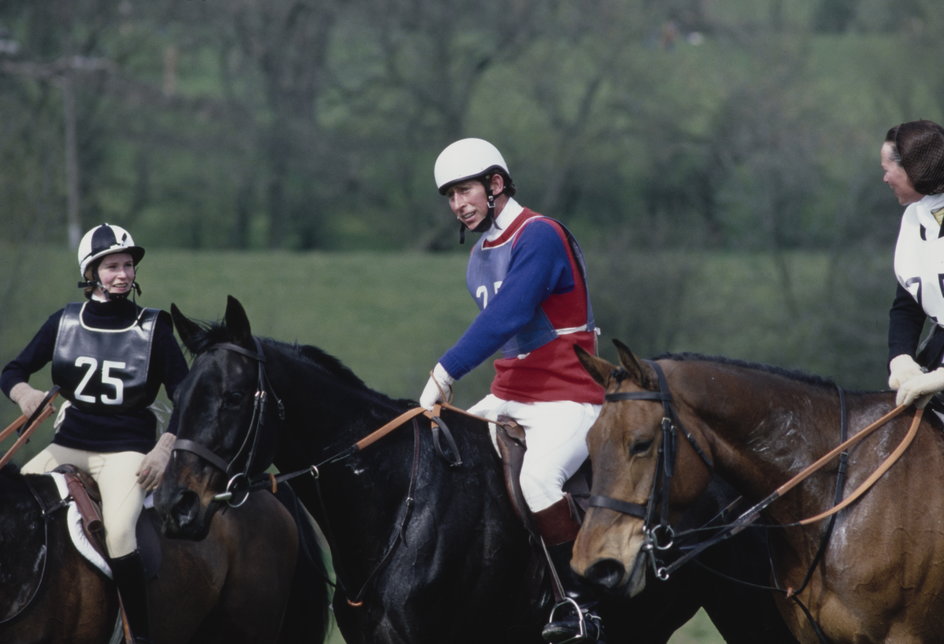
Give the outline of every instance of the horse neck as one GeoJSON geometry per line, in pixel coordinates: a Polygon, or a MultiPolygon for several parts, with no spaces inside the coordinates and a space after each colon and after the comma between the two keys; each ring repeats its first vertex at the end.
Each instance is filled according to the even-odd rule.
{"type": "Polygon", "coordinates": [[[37,501],[50,505],[58,501],[55,485],[50,476],[42,475],[25,475],[18,472],[12,465],[7,465],[0,474],[0,504],[6,510],[17,508],[16,512],[20,512],[23,507],[37,507],[37,501]],[[35,492],[35,498],[30,489],[35,492]]]}
{"type": "MultiPolygon", "coordinates": [[[[328,532],[331,548],[341,563],[349,590],[355,591],[380,564],[381,556],[395,535],[408,531],[427,535],[426,539],[447,541],[474,530],[485,530],[485,525],[512,515],[501,504],[506,503],[497,461],[486,426],[470,427],[471,419],[443,415],[458,446],[464,465],[451,469],[445,460],[434,448],[429,421],[422,417],[409,420],[383,437],[339,462],[323,467],[317,482],[306,479],[307,488],[295,488],[306,505],[328,532]],[[413,505],[424,509],[418,512],[413,510],[413,505]],[[475,489],[474,495],[461,493],[475,489]]],[[[356,438],[361,438],[392,418],[389,407],[375,405],[371,413],[362,412],[352,419],[374,423],[368,427],[358,427],[356,438]],[[374,418],[378,413],[387,413],[384,418],[374,418]]],[[[399,546],[398,553],[413,546],[399,546]]]]}
{"type": "Polygon", "coordinates": [[[839,407],[835,390],[782,375],[734,365],[714,365],[708,362],[685,362],[679,371],[682,388],[677,397],[681,402],[680,416],[682,424],[699,428],[710,448],[716,471],[748,497],[763,498],[839,441],[839,407]]]}
{"type": "Polygon", "coordinates": [[[339,441],[362,438],[360,433],[393,417],[404,409],[406,405],[367,387],[350,372],[337,373],[313,359],[306,359],[294,356],[287,349],[282,349],[283,356],[269,362],[269,377],[276,395],[283,402],[286,415],[285,431],[296,435],[307,434],[309,448],[325,447],[339,441]]]}

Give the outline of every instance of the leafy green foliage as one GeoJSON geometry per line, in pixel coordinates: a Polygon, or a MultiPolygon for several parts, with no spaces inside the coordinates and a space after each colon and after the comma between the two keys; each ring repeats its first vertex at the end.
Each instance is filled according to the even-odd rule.
{"type": "MultiPolygon", "coordinates": [[[[934,66],[941,55],[940,14],[930,0],[848,2],[836,0],[706,3],[698,0],[593,2],[592,10],[568,2],[540,0],[472,5],[442,0],[394,0],[378,11],[375,2],[281,0],[263,3],[173,0],[149,3],[6,2],[0,8],[0,28],[17,48],[0,50],[0,103],[5,117],[0,139],[6,154],[0,186],[9,187],[16,234],[43,217],[54,239],[65,239],[66,178],[61,79],[74,79],[80,229],[105,219],[121,223],[167,247],[260,249],[441,249],[451,247],[451,219],[433,188],[430,167],[440,148],[457,137],[477,134],[496,141],[509,162],[525,203],[588,230],[647,226],[664,217],[704,247],[770,249],[832,246],[847,233],[848,212],[872,221],[895,209],[881,199],[876,150],[888,126],[918,117],[940,119],[944,85],[934,66]]],[[[855,234],[868,237],[874,227],[860,226],[855,234]]]]}

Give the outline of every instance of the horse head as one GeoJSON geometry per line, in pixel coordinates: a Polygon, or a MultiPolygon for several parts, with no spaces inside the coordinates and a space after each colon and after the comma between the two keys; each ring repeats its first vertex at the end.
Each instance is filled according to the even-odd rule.
{"type": "Polygon", "coordinates": [[[189,373],[175,393],[175,408],[171,425],[176,425],[177,437],[164,478],[155,495],[155,505],[162,517],[164,532],[171,536],[200,539],[206,536],[212,516],[222,506],[221,493],[226,489],[230,505],[238,505],[248,495],[250,479],[259,475],[271,464],[275,449],[276,432],[267,429],[281,412],[281,403],[272,390],[266,374],[263,343],[252,335],[248,319],[241,304],[230,295],[222,323],[215,325],[201,325],[189,319],[172,303],[171,310],[173,321],[184,344],[195,357],[189,373]]]}
{"type": "Polygon", "coordinates": [[[645,587],[647,557],[672,545],[672,521],[701,494],[710,481],[711,472],[698,438],[678,440],[672,405],[679,403],[669,392],[661,366],[654,362],[640,360],[622,343],[614,341],[619,353],[620,366],[575,347],[580,361],[595,380],[606,389],[606,401],[597,420],[588,434],[588,446],[593,469],[591,505],[575,543],[572,566],[582,576],[609,589],[623,588],[632,597],[645,587]],[[685,470],[684,481],[672,473],[685,470]]]}

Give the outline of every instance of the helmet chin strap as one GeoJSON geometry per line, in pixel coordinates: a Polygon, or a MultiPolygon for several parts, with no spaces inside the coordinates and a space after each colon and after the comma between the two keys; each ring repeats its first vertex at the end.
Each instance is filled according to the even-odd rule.
{"type": "MultiPolygon", "coordinates": [[[[142,291],[139,285],[136,281],[132,281],[131,290],[125,293],[113,293],[108,290],[101,281],[97,280],[97,273],[94,280],[81,281],[77,283],[78,288],[86,289],[87,288],[97,289],[101,291],[107,301],[113,301],[127,299],[130,293],[140,297],[142,291]]],[[[131,301],[136,301],[134,296],[131,301]]]]}
{"type": "Polygon", "coordinates": [[[123,293],[113,293],[109,291],[100,283],[99,284],[100,289],[108,301],[126,300],[130,294],[132,296],[132,301],[135,301],[135,296],[141,294],[141,289],[137,282],[133,280],[130,291],[123,293]]]}
{"type": "MultiPolygon", "coordinates": [[[[488,202],[488,207],[486,216],[482,220],[476,227],[472,229],[473,232],[482,233],[486,232],[492,225],[494,223],[495,197],[490,191],[487,196],[488,202]]],[[[460,220],[459,225],[459,243],[464,244],[465,238],[466,226],[460,220]]]]}

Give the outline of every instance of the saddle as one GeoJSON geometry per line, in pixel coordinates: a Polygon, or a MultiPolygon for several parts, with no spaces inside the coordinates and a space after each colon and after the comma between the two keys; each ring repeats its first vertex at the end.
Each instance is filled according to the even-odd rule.
{"type": "MultiPolygon", "coordinates": [[[[73,501],[81,519],[80,524],[87,541],[106,563],[110,558],[107,551],[104,526],[101,508],[101,496],[97,482],[86,472],[71,464],[63,464],[52,471],[63,475],[69,496],[68,500],[73,501]]],[[[136,535],[138,543],[138,549],[143,559],[148,576],[153,577],[160,567],[161,553],[158,518],[154,509],[146,508],[139,517],[136,527],[136,535]]],[[[82,547],[76,542],[76,548],[82,551],[82,547]]]]}
{"type": "MultiPolygon", "coordinates": [[[[504,484],[515,513],[522,522],[531,535],[536,535],[531,512],[523,496],[520,484],[520,477],[524,456],[527,448],[524,429],[512,418],[507,416],[499,416],[496,422],[496,440],[502,463],[504,484]]],[[[590,462],[588,457],[578,470],[562,487],[570,502],[573,515],[581,521],[587,510],[590,495],[591,475],[590,462]]]]}

